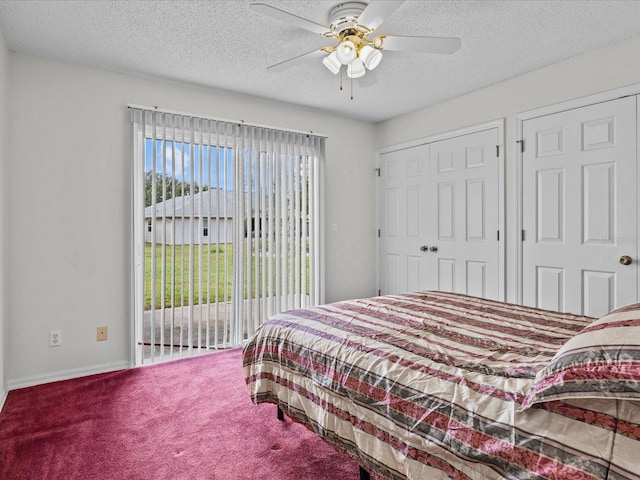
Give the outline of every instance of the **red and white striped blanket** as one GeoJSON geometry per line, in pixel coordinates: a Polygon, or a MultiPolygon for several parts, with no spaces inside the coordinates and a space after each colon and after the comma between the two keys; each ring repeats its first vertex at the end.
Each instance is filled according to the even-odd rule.
{"type": "Polygon", "coordinates": [[[366,469],[385,479],[505,479],[640,480],[640,401],[599,398],[584,398],[546,401],[523,408],[523,403],[537,373],[547,365],[562,345],[595,320],[588,317],[552,312],[451,293],[422,292],[341,302],[279,314],[265,322],[244,348],[244,376],[253,401],[277,403],[288,416],[314,430],[335,448],[350,456],[366,469]]]}

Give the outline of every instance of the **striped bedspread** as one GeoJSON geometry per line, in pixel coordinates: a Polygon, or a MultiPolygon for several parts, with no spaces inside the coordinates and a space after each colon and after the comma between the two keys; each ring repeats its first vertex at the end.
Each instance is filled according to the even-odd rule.
{"type": "Polygon", "coordinates": [[[522,403],[537,374],[567,340],[592,322],[592,318],[540,310],[451,293],[423,292],[334,303],[280,314],[266,321],[244,348],[244,376],[253,402],[277,403],[289,417],[315,431],[336,448],[382,479],[504,479],[631,479],[640,480],[640,402],[605,399],[586,399],[544,402],[523,410],[522,403]]]}

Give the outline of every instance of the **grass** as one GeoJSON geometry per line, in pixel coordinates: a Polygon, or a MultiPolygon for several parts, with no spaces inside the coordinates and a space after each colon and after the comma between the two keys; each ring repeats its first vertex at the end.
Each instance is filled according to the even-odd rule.
{"type": "MultiPolygon", "coordinates": [[[[193,304],[210,303],[227,301],[231,300],[232,284],[232,264],[233,250],[231,244],[203,245],[202,254],[198,245],[193,246],[193,251],[187,246],[178,245],[174,246],[166,245],[165,251],[164,307],[189,305],[189,280],[191,269],[191,256],[193,256],[194,279],[193,304]],[[172,286],[175,293],[172,299],[172,286]],[[202,278],[202,292],[200,284],[202,278]],[[202,256],[202,265],[199,264],[202,256]]],[[[163,260],[163,245],[156,245],[155,250],[156,275],[155,284],[155,308],[161,308],[163,302],[162,294],[163,288],[161,275],[163,260]]],[[[150,243],[145,246],[145,310],[151,309],[152,247],[150,243]]]]}
{"type": "MultiPolygon", "coordinates": [[[[151,297],[152,273],[152,255],[153,249],[150,243],[145,245],[145,310],[156,309],[190,304],[190,287],[189,280],[191,269],[191,257],[193,256],[194,273],[193,290],[193,305],[230,301],[232,293],[232,273],[233,251],[232,244],[221,244],[203,245],[202,254],[198,245],[192,247],[179,245],[173,246],[167,245],[164,250],[165,279],[164,283],[161,275],[163,263],[163,245],[155,245],[155,299],[151,297]],[[202,265],[199,264],[202,256],[202,265]],[[172,298],[172,289],[175,293],[172,298]],[[164,299],[162,294],[164,289],[164,299]]],[[[254,279],[256,270],[261,267],[263,260],[252,257],[251,262],[252,276],[254,279]]],[[[306,270],[306,291],[309,292],[309,263],[307,259],[306,270]]],[[[244,293],[247,299],[249,288],[245,284],[244,293]]],[[[251,297],[255,288],[255,283],[251,284],[251,297]]]]}

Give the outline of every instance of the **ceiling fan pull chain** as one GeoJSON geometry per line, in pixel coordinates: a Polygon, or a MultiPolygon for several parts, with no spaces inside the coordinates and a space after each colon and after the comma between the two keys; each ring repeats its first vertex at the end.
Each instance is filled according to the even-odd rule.
{"type": "Polygon", "coordinates": [[[353,92],[353,77],[351,77],[350,82],[350,91],[351,89],[350,95],[350,99],[352,100],[354,99],[353,92]]]}

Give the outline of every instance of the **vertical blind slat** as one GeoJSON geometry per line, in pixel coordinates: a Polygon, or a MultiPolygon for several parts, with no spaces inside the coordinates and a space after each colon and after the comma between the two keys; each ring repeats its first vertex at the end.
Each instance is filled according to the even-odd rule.
{"type": "Polygon", "coordinates": [[[268,167],[268,195],[267,218],[267,255],[268,261],[267,284],[267,290],[268,306],[265,315],[268,318],[274,314],[274,295],[275,291],[274,286],[274,277],[275,273],[274,266],[274,258],[275,252],[274,239],[275,221],[274,217],[275,201],[274,195],[275,185],[274,158],[275,144],[275,133],[272,129],[268,139],[266,160],[268,167]]]}
{"type": "MultiPolygon", "coordinates": [[[[161,259],[160,298],[160,357],[163,358],[164,354],[164,347],[166,343],[165,334],[166,316],[165,307],[166,261],[166,230],[165,226],[166,218],[166,205],[163,201],[161,212],[161,221],[162,225],[161,234],[161,259]]],[[[165,115],[161,115],[162,131],[162,137],[160,141],[161,177],[161,198],[166,198],[166,124],[165,115]]]]}
{"type": "Polygon", "coordinates": [[[194,119],[189,117],[188,122],[189,125],[187,142],[189,154],[189,170],[188,174],[189,184],[189,209],[188,240],[188,251],[189,255],[188,270],[188,302],[187,306],[188,310],[188,347],[190,354],[193,348],[193,334],[194,308],[194,252],[193,245],[194,227],[193,222],[194,218],[193,211],[193,202],[192,195],[194,191],[194,174],[193,176],[194,163],[192,160],[194,157],[194,119]]]}
{"type": "Polygon", "coordinates": [[[257,321],[257,308],[256,304],[257,294],[259,287],[259,259],[257,255],[258,251],[259,235],[260,228],[259,223],[259,210],[260,206],[259,201],[259,183],[257,179],[259,176],[259,154],[260,147],[255,126],[251,127],[250,168],[248,175],[249,182],[251,186],[250,191],[251,205],[248,212],[251,218],[251,226],[252,226],[249,245],[250,245],[250,259],[248,275],[251,280],[249,283],[251,287],[250,301],[248,302],[249,314],[248,328],[244,335],[250,335],[256,327],[257,321]]]}
{"type": "Polygon", "coordinates": [[[156,292],[156,251],[155,246],[157,242],[156,239],[157,234],[155,226],[156,218],[156,197],[157,193],[156,176],[156,169],[157,147],[156,141],[157,137],[157,126],[156,119],[157,115],[151,114],[152,118],[152,158],[151,181],[151,200],[152,214],[151,219],[152,231],[151,242],[152,246],[151,251],[151,297],[150,302],[151,306],[150,331],[151,342],[150,345],[150,353],[152,362],[155,356],[155,343],[156,312],[155,308],[156,292]]]}
{"type": "MultiPolygon", "coordinates": [[[[170,316],[170,355],[173,355],[174,343],[174,336],[176,316],[176,240],[175,202],[173,204],[173,209],[170,223],[171,231],[171,266],[170,303],[171,307],[170,316]]],[[[176,183],[176,168],[175,170],[177,152],[176,145],[176,124],[174,120],[174,116],[171,116],[172,135],[171,140],[171,190],[175,201],[176,183]]]]}
{"type": "Polygon", "coordinates": [[[133,240],[133,246],[134,250],[133,257],[134,262],[133,277],[134,288],[133,293],[135,300],[132,307],[132,318],[134,319],[135,359],[136,364],[143,363],[145,349],[144,345],[145,291],[145,277],[146,219],[141,213],[145,211],[146,204],[145,193],[145,169],[144,164],[146,136],[144,130],[146,123],[144,119],[144,112],[137,110],[131,110],[131,117],[132,132],[131,136],[132,144],[132,153],[133,206],[134,212],[132,224],[133,240]],[[143,324],[141,329],[139,323],[143,324]]]}
{"type": "Polygon", "coordinates": [[[300,177],[301,183],[301,241],[302,248],[301,257],[301,306],[307,306],[308,302],[307,298],[308,294],[307,288],[308,280],[308,257],[307,253],[308,243],[308,204],[307,200],[308,192],[307,186],[308,176],[308,171],[307,167],[310,154],[308,142],[310,138],[306,137],[304,140],[305,146],[303,155],[301,161],[301,173],[300,177]]]}
{"type": "Polygon", "coordinates": [[[289,143],[288,170],[288,182],[287,191],[289,192],[288,225],[289,232],[288,239],[289,264],[288,268],[289,272],[288,289],[288,308],[296,308],[293,300],[295,293],[295,251],[294,242],[295,212],[294,208],[295,202],[294,177],[295,147],[295,143],[289,143]]]}
{"type": "MultiPolygon", "coordinates": [[[[207,285],[206,298],[205,335],[205,349],[209,350],[212,341],[211,334],[211,307],[212,303],[211,290],[212,264],[211,239],[213,230],[212,225],[212,214],[213,210],[212,199],[214,193],[212,190],[213,186],[212,175],[212,152],[213,148],[212,133],[212,122],[207,122],[207,143],[208,147],[206,151],[206,179],[203,183],[209,190],[209,194],[206,211],[202,214],[204,220],[206,217],[206,228],[207,232],[206,245],[207,274],[206,285],[207,285]]],[[[214,327],[214,333],[218,329],[214,327]]],[[[204,229],[202,234],[204,237],[204,229]]]]}
{"type": "MultiPolygon", "coordinates": [[[[180,164],[182,184],[180,200],[182,204],[180,210],[176,212],[175,221],[179,223],[178,229],[180,240],[180,273],[181,271],[180,285],[182,288],[180,294],[180,313],[181,317],[180,328],[180,351],[184,349],[185,327],[185,320],[188,320],[188,315],[185,316],[185,310],[187,306],[184,293],[185,277],[185,221],[184,217],[186,196],[185,193],[186,178],[185,173],[185,163],[184,123],[184,119],[180,116],[180,132],[182,133],[180,147],[180,164]]],[[[187,325],[187,334],[188,332],[188,323],[187,325]]]]}
{"type": "Polygon", "coordinates": [[[274,202],[274,208],[275,230],[274,228],[275,264],[275,312],[282,311],[282,304],[281,300],[282,290],[282,266],[281,262],[282,254],[282,219],[281,210],[282,200],[279,194],[282,190],[282,146],[283,134],[279,132],[278,139],[279,139],[274,152],[275,158],[274,181],[275,181],[274,202]]]}
{"type": "Polygon", "coordinates": [[[269,264],[270,260],[268,254],[268,233],[269,229],[268,220],[269,191],[268,186],[269,171],[268,158],[268,153],[269,131],[262,129],[261,134],[261,147],[260,156],[261,172],[260,181],[262,194],[261,195],[261,222],[260,253],[261,277],[260,284],[261,286],[259,304],[260,304],[260,319],[264,318],[267,314],[268,310],[269,295],[268,290],[268,278],[269,264]]]}
{"type": "Polygon", "coordinates": [[[245,155],[244,148],[245,142],[244,135],[240,135],[245,130],[240,126],[236,142],[236,173],[235,192],[244,192],[234,197],[237,205],[238,205],[236,217],[237,218],[236,239],[234,243],[234,253],[237,251],[235,266],[234,270],[236,281],[234,285],[235,299],[243,299],[234,302],[234,308],[238,309],[235,316],[236,324],[234,343],[239,344],[242,337],[242,332],[246,321],[245,316],[245,309],[244,296],[243,292],[245,283],[245,273],[244,268],[245,250],[244,233],[247,228],[247,219],[245,213],[245,204],[244,171],[245,155]]]}
{"type": "Polygon", "coordinates": [[[199,187],[197,190],[199,194],[197,201],[197,209],[195,204],[192,210],[194,220],[193,223],[196,237],[198,240],[198,251],[197,249],[198,265],[198,286],[197,290],[198,298],[197,320],[195,325],[197,326],[197,349],[203,348],[202,330],[203,322],[203,269],[203,221],[204,217],[203,202],[203,191],[204,185],[203,172],[204,124],[207,120],[199,120],[198,123],[199,142],[195,145],[199,147],[196,155],[199,187]],[[196,222],[196,210],[198,215],[196,222]]]}

